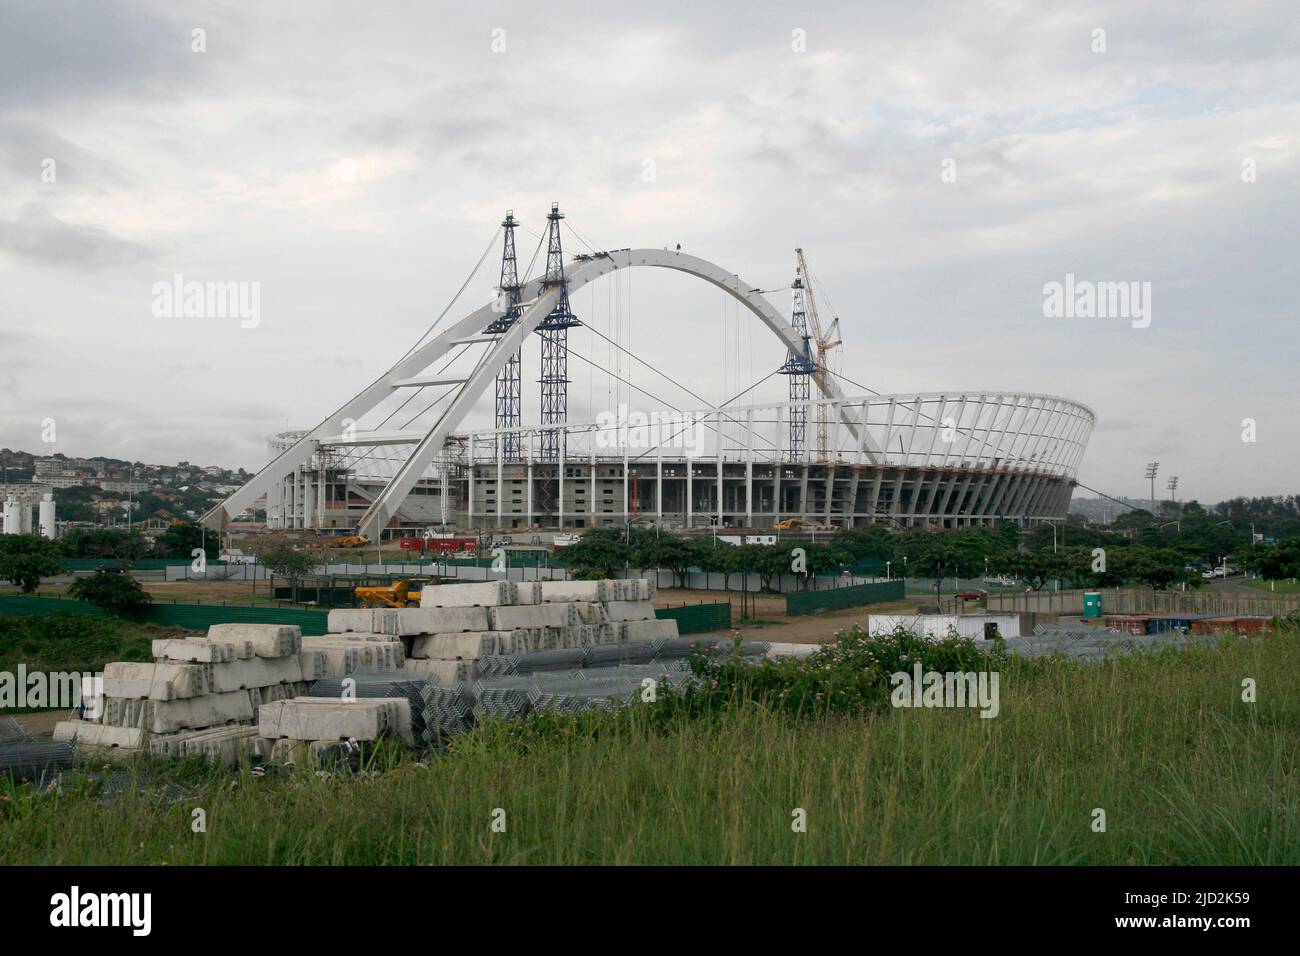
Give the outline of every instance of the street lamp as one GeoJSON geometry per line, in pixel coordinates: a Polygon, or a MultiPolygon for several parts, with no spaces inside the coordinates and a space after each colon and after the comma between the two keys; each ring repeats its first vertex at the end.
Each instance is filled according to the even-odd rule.
{"type": "Polygon", "coordinates": [[[892,580],[890,569],[891,569],[892,562],[887,559],[886,563],[887,581],[892,580]]]}

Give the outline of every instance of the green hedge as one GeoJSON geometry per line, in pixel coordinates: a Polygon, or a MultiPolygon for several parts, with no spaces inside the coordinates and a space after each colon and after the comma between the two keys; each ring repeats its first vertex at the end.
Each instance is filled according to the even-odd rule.
{"type": "Polygon", "coordinates": [[[905,598],[905,583],[900,580],[821,590],[788,593],[786,597],[787,615],[803,615],[831,609],[841,609],[899,600],[905,598]]]}

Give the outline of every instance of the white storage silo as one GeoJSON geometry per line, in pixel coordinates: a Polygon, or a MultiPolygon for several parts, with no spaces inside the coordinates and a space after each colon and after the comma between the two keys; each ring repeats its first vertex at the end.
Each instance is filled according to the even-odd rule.
{"type": "Polygon", "coordinates": [[[56,506],[52,493],[45,493],[39,504],[39,533],[45,537],[52,540],[57,537],[56,524],[56,506]]]}
{"type": "Polygon", "coordinates": [[[17,519],[17,510],[16,501],[12,495],[4,501],[2,516],[3,520],[3,524],[0,528],[0,533],[11,534],[19,533],[16,525],[17,519]]]}
{"type": "Polygon", "coordinates": [[[17,533],[24,534],[31,534],[34,532],[33,525],[33,515],[32,504],[30,500],[24,499],[19,501],[17,505],[18,517],[18,522],[17,533]]]}

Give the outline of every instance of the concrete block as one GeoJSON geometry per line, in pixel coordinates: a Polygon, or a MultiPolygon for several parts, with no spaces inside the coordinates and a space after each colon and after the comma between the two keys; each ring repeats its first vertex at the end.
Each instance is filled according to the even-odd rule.
{"type": "Polygon", "coordinates": [[[628,600],[626,601],[611,601],[604,606],[610,622],[620,622],[650,620],[656,619],[652,603],[647,600],[628,600]]]}
{"type": "Polygon", "coordinates": [[[320,652],[324,658],[324,676],[343,676],[359,669],[394,669],[401,666],[405,658],[405,649],[403,643],[397,640],[379,641],[351,640],[349,635],[310,636],[304,639],[304,650],[320,652]]]}
{"type": "Polygon", "coordinates": [[[487,581],[478,583],[444,584],[424,587],[421,592],[421,607],[484,607],[510,605],[516,603],[516,585],[509,581],[487,581]]]}
{"type": "Polygon", "coordinates": [[[345,702],[324,698],[302,697],[263,705],[259,713],[258,727],[260,736],[308,741],[319,740],[374,740],[386,735],[403,736],[403,727],[408,740],[410,735],[410,702],[404,698],[366,698],[345,702]]]}
{"type": "Polygon", "coordinates": [[[221,624],[210,627],[207,635],[210,641],[227,641],[235,643],[246,641],[252,643],[254,656],[265,658],[276,658],[297,654],[301,649],[301,630],[299,626],[266,624],[221,624]]]}
{"type": "Polygon", "coordinates": [[[624,622],[618,625],[620,642],[678,638],[677,621],[669,619],[659,620],[635,621],[624,622]]]}
{"type": "Polygon", "coordinates": [[[188,639],[166,639],[154,640],[151,645],[151,651],[154,659],[176,662],[207,663],[218,663],[236,659],[244,659],[254,656],[250,642],[241,642],[238,646],[233,642],[215,642],[205,638],[190,638],[188,639]]]}
{"type": "Polygon", "coordinates": [[[332,633],[355,632],[376,632],[376,620],[375,609],[370,608],[362,609],[333,609],[328,612],[327,621],[327,628],[332,633]]]}
{"type": "Polygon", "coordinates": [[[536,605],[491,608],[486,610],[491,625],[483,630],[511,630],[522,627],[526,628],[561,627],[580,623],[577,611],[573,603],[552,603],[536,605]]]}
{"type": "Polygon", "coordinates": [[[577,602],[573,605],[578,614],[580,623],[589,625],[609,622],[610,618],[606,614],[605,605],[592,602],[577,602]]]}
{"type": "Polygon", "coordinates": [[[325,658],[322,652],[315,650],[305,649],[298,655],[300,672],[304,681],[314,681],[327,675],[326,670],[327,666],[325,658]]]}
{"type": "Polygon", "coordinates": [[[74,741],[80,746],[132,749],[140,749],[147,743],[147,737],[143,729],[117,727],[86,721],[75,720],[56,723],[52,738],[56,741],[74,741]]]}
{"type": "Polygon", "coordinates": [[[259,738],[268,740],[271,744],[268,760],[274,763],[285,765],[310,766],[309,742],[303,740],[279,739],[270,742],[268,738],[259,738]]]}
{"type": "Polygon", "coordinates": [[[541,581],[542,603],[604,602],[612,599],[610,591],[614,582],[607,580],[595,581],[541,581]]]}
{"type": "Polygon", "coordinates": [[[154,754],[178,758],[205,754],[212,762],[228,767],[236,767],[247,751],[247,741],[257,736],[257,727],[250,725],[232,725],[223,727],[183,732],[153,737],[149,742],[149,749],[154,754]]]}
{"type": "Polygon", "coordinates": [[[379,609],[377,613],[375,630],[395,637],[499,629],[488,626],[488,613],[491,609],[480,607],[422,607],[398,609],[379,609]]]}
{"type": "Polygon", "coordinates": [[[217,665],[164,662],[153,663],[111,662],[104,666],[103,689],[105,696],[125,698],[147,698],[158,702],[197,697],[209,693],[211,668],[217,665]]]}
{"type": "Polygon", "coordinates": [[[542,587],[540,581],[529,581],[525,582],[516,582],[515,605],[533,605],[542,603],[542,587]]]}
{"type": "Polygon", "coordinates": [[[423,677],[428,677],[434,684],[447,685],[475,679],[477,675],[474,661],[460,660],[409,659],[404,666],[404,670],[423,677]]]}
{"type": "Polygon", "coordinates": [[[141,701],[133,725],[155,734],[164,734],[184,730],[220,726],[230,723],[248,723],[253,720],[255,709],[246,691],[237,691],[228,693],[213,693],[189,699],[166,701],[141,701]]]}
{"type": "Polygon", "coordinates": [[[304,678],[299,653],[292,656],[277,658],[262,658],[209,665],[212,692],[218,693],[265,687],[281,684],[302,682],[304,678]]]}
{"type": "Polygon", "coordinates": [[[481,656],[514,653],[506,648],[514,645],[514,632],[485,631],[421,636],[413,638],[411,657],[426,659],[477,659],[481,656]]]}

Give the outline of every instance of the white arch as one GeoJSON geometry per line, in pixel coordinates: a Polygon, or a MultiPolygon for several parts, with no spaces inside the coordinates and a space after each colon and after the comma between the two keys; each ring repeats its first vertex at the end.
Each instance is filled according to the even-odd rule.
{"type": "MultiPolygon", "coordinates": [[[[521,291],[524,311],[505,334],[483,337],[482,330],[500,314],[500,300],[479,308],[395,364],[377,380],[302,437],[221,504],[204,515],[203,522],[216,528],[254,503],[282,479],[309,460],[323,440],[344,430],[344,422],[357,420],[398,389],[433,381],[419,374],[457,346],[482,342],[490,348],[471,377],[457,383],[458,393],[358,523],[361,533],[382,530],[440,449],[502,367],[555,306],[559,287],[544,289],[541,277],[526,282],[521,291]]],[[[753,286],[709,261],[677,251],[654,249],[626,249],[572,262],[566,267],[570,295],[590,282],[623,268],[652,267],[673,269],[706,280],[741,302],[769,328],[789,351],[798,353],[804,346],[792,327],[753,286]]],[[[860,423],[847,408],[839,414],[870,462],[879,464],[880,452],[860,423]]],[[[823,396],[831,400],[845,397],[836,383],[819,374],[812,376],[823,396]]]]}

